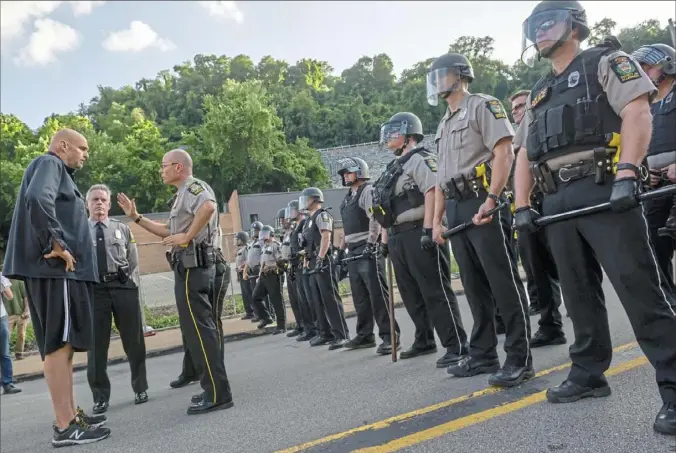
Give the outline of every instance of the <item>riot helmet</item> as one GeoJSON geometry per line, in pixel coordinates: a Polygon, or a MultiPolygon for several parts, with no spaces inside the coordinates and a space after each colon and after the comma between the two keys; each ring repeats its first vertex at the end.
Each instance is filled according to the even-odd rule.
{"type": "Polygon", "coordinates": [[[439,95],[445,100],[453,91],[458,91],[461,85],[461,80],[466,79],[470,84],[474,79],[474,73],[470,62],[464,55],[456,53],[448,53],[437,58],[433,63],[427,73],[426,86],[428,105],[437,106],[439,95]]]}
{"type": "Polygon", "coordinates": [[[285,209],[285,218],[288,220],[295,220],[299,217],[300,213],[299,206],[299,201],[297,200],[291,200],[285,209]]]}
{"type": "Polygon", "coordinates": [[[562,1],[544,0],[535,7],[529,17],[523,22],[522,31],[522,52],[521,59],[527,66],[531,67],[542,58],[549,58],[562,44],[570,39],[572,30],[577,29],[580,43],[589,37],[590,31],[587,21],[586,13],[580,2],[567,0],[562,1]],[[544,43],[552,43],[544,48],[539,48],[544,43]]]}
{"type": "Polygon", "coordinates": [[[262,222],[258,221],[256,221],[251,224],[251,231],[250,235],[254,238],[258,238],[259,236],[259,232],[263,226],[262,222]]]}
{"type": "Polygon", "coordinates": [[[382,124],[380,134],[379,146],[393,150],[395,155],[400,156],[412,136],[418,144],[424,139],[423,128],[420,120],[415,114],[408,112],[401,112],[392,116],[388,122],[382,124]],[[393,140],[397,140],[401,137],[405,138],[399,147],[395,144],[390,144],[393,140]],[[390,146],[397,146],[394,149],[390,146]]]}
{"type": "MultiPolygon", "coordinates": [[[[648,73],[656,87],[669,75],[673,76],[676,75],[676,53],[675,49],[668,45],[659,43],[640,47],[631,55],[637,62],[643,66],[657,67],[661,70],[658,77],[648,73]]],[[[643,67],[644,70],[647,74],[651,68],[643,67]]]]}
{"type": "Polygon", "coordinates": [[[266,240],[272,239],[273,238],[275,234],[274,229],[272,226],[268,225],[264,225],[260,230],[259,237],[259,239],[266,240]]]}
{"type": "Polygon", "coordinates": [[[363,159],[356,157],[350,157],[341,159],[335,164],[338,168],[337,173],[341,177],[343,186],[350,186],[358,180],[369,180],[370,178],[368,165],[363,159]],[[345,175],[349,173],[354,173],[356,177],[355,181],[349,182],[345,180],[345,175]]]}
{"type": "Polygon", "coordinates": [[[235,246],[240,247],[246,245],[249,241],[249,235],[247,232],[241,231],[235,234],[235,246]]]}
{"type": "Polygon", "coordinates": [[[279,210],[275,218],[275,228],[278,229],[284,229],[286,226],[285,212],[285,208],[283,208],[279,210]]]}
{"type": "Polygon", "coordinates": [[[315,187],[311,187],[303,190],[299,199],[299,207],[300,207],[308,212],[313,203],[323,203],[324,201],[323,192],[319,189],[315,187]]]}

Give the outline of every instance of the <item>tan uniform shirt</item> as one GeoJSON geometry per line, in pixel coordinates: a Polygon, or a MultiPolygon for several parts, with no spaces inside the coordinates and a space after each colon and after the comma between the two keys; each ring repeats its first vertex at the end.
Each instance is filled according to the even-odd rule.
{"type": "Polygon", "coordinates": [[[249,245],[247,253],[247,259],[246,263],[251,270],[261,265],[261,257],[262,251],[263,241],[258,239],[254,239],[249,245]]]}
{"type": "Polygon", "coordinates": [[[238,248],[237,250],[235,262],[236,267],[239,271],[243,270],[243,269],[247,262],[247,258],[248,248],[246,245],[238,248]]]}
{"type": "Polygon", "coordinates": [[[452,179],[461,176],[469,176],[475,167],[482,163],[491,161],[493,157],[493,150],[499,140],[506,137],[513,138],[514,130],[500,101],[490,95],[467,93],[461,103],[458,110],[453,113],[447,110],[438,127],[435,140],[437,144],[438,156],[437,182],[440,187],[452,179]]]}
{"type": "MultiPolygon", "coordinates": [[[[185,182],[185,184],[178,189],[175,200],[169,215],[169,231],[171,235],[187,232],[192,224],[195,214],[206,201],[216,202],[214,194],[208,184],[194,177],[190,177],[185,182]]],[[[198,232],[194,239],[196,244],[207,242],[213,243],[217,230],[217,212],[215,212],[207,224],[202,230],[198,232]]]]}
{"type": "MultiPolygon", "coordinates": [[[[103,226],[103,231],[106,253],[107,269],[98,271],[103,274],[108,273],[117,273],[120,267],[129,266],[129,276],[136,285],[139,286],[139,266],[138,253],[136,243],[131,231],[127,225],[115,219],[108,218],[101,222],[103,226]]],[[[97,244],[97,226],[99,222],[90,218],[88,221],[95,251],[97,244]]]]}
{"type": "Polygon", "coordinates": [[[272,269],[277,268],[277,262],[281,260],[281,245],[278,241],[274,241],[268,242],[263,244],[262,248],[261,261],[261,265],[266,269],[272,269]]]}
{"type": "MultiPolygon", "coordinates": [[[[609,105],[617,115],[633,100],[645,94],[649,95],[650,101],[657,94],[657,90],[652,81],[632,57],[621,51],[616,51],[602,57],[599,61],[597,76],[598,80],[607,96],[609,105]]],[[[526,142],[528,135],[528,127],[535,120],[531,108],[531,95],[527,99],[525,116],[522,122],[522,148],[526,150],[526,142]]]]}
{"type": "MultiPolygon", "coordinates": [[[[437,164],[435,156],[424,157],[419,153],[417,153],[407,160],[403,166],[403,172],[396,181],[394,191],[395,196],[401,195],[406,188],[416,185],[423,195],[434,188],[436,183],[436,172],[437,164]]],[[[394,225],[400,224],[413,221],[423,220],[425,211],[424,205],[422,205],[403,212],[397,216],[394,225]]],[[[371,216],[370,209],[373,205],[372,196],[369,194],[365,199],[366,210],[367,214],[371,216]]]]}

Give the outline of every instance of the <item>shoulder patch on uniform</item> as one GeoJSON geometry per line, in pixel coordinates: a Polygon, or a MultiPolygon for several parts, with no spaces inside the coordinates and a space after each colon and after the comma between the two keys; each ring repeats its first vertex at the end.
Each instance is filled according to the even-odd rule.
{"type": "Polygon", "coordinates": [[[531,108],[536,106],[547,99],[549,96],[551,92],[551,87],[545,87],[532,97],[531,102],[531,108]]]}
{"type": "Polygon", "coordinates": [[[506,113],[500,101],[496,100],[486,101],[486,107],[493,115],[495,119],[506,119],[507,117],[506,113]]]}
{"type": "Polygon", "coordinates": [[[205,190],[204,186],[198,182],[193,182],[188,186],[188,190],[191,194],[195,195],[199,194],[205,190]]]}
{"type": "Polygon", "coordinates": [[[437,158],[435,155],[431,154],[427,154],[422,156],[425,163],[430,170],[435,173],[437,172],[437,158]]]}
{"type": "Polygon", "coordinates": [[[613,58],[609,60],[609,64],[610,68],[615,74],[622,84],[623,83],[633,80],[639,79],[641,75],[634,61],[628,56],[622,55],[613,58]]]}
{"type": "Polygon", "coordinates": [[[324,211],[322,212],[321,212],[319,216],[322,221],[327,223],[331,221],[331,218],[328,212],[324,211]]]}
{"type": "Polygon", "coordinates": [[[129,232],[130,243],[136,243],[135,239],[130,229],[129,232]]]}

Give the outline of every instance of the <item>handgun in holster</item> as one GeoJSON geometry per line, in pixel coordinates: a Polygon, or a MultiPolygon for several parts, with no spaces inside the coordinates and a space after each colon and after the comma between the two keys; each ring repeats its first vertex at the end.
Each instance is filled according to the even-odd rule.
{"type": "Polygon", "coordinates": [[[118,267],[118,273],[119,279],[122,284],[124,284],[129,280],[129,276],[130,266],[128,265],[124,265],[126,266],[122,266],[118,267]]]}
{"type": "Polygon", "coordinates": [[[535,162],[531,164],[531,169],[533,174],[535,178],[536,183],[541,192],[546,194],[550,194],[556,192],[557,186],[552,173],[547,163],[545,162],[537,163],[539,162],[535,162]]]}

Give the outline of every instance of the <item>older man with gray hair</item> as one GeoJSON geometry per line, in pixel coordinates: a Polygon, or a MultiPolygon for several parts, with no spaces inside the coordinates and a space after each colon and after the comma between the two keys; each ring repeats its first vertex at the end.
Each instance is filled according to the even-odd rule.
{"type": "Polygon", "coordinates": [[[111,331],[111,318],[115,321],[131,370],[131,383],[135,396],[135,404],[145,403],[148,399],[145,357],[146,352],[143,331],[143,325],[139,294],[139,279],[137,246],[128,225],[109,217],[111,205],[111,191],[106,185],[98,184],[91,187],[86,194],[87,207],[89,212],[89,225],[96,252],[99,274],[99,282],[94,285],[93,315],[94,335],[93,348],[88,351],[87,375],[94,402],[93,413],[98,414],[107,411],[110,397],[111,385],[106,371],[111,331]]]}

